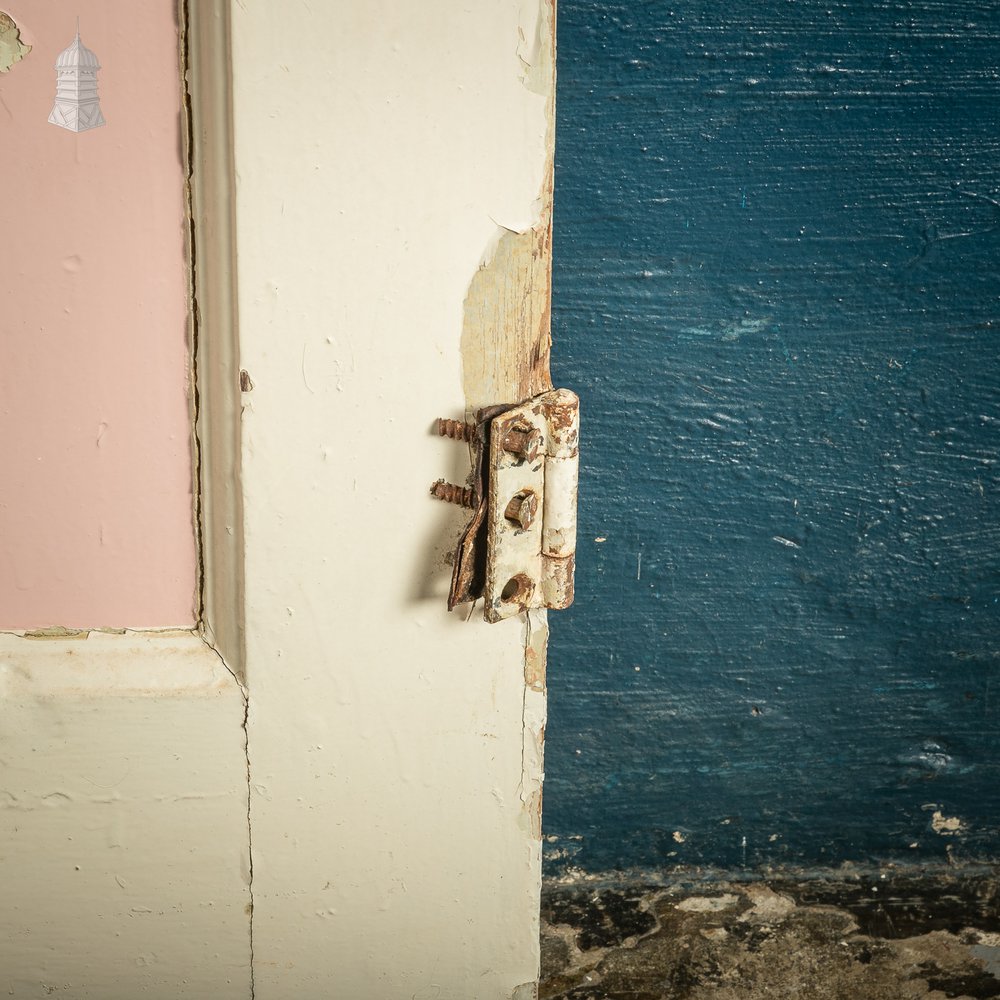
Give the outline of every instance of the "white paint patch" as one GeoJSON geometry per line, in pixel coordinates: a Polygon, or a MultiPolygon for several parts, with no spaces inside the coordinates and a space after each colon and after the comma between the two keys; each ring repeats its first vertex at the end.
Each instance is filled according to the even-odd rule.
{"type": "Polygon", "coordinates": [[[780,921],[797,907],[791,898],[775,892],[763,885],[746,887],[745,894],[753,904],[752,909],[738,917],[740,922],[755,923],[770,923],[780,921]]]}
{"type": "Polygon", "coordinates": [[[939,810],[935,810],[932,816],[931,823],[932,829],[941,836],[953,836],[964,832],[966,828],[964,824],[959,817],[947,817],[939,810]]]}
{"type": "Polygon", "coordinates": [[[683,900],[676,905],[676,909],[686,912],[696,913],[719,912],[731,908],[739,902],[739,897],[733,894],[724,894],[714,897],[693,897],[683,900]]]}
{"type": "Polygon", "coordinates": [[[976,929],[969,930],[978,940],[978,944],[971,946],[970,951],[983,962],[988,973],[1000,980],[1000,934],[976,929]]]}

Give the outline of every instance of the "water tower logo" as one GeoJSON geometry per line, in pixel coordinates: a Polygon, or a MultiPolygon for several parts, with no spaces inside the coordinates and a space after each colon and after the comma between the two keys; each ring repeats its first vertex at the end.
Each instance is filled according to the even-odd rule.
{"type": "Polygon", "coordinates": [[[50,123],[75,132],[79,132],[102,126],[106,124],[100,108],[97,87],[97,72],[101,68],[96,55],[82,44],[78,22],[75,40],[58,56],[55,65],[57,80],[55,103],[48,119],[50,123]]]}

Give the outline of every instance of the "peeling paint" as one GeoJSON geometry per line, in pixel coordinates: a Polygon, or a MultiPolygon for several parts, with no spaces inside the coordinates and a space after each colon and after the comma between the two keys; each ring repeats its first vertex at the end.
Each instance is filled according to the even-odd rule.
{"type": "Polygon", "coordinates": [[[31,51],[32,46],[24,44],[20,37],[20,30],[8,13],[0,11],[0,72],[8,72],[12,66],[23,59],[31,51]]]}
{"type": "Polygon", "coordinates": [[[695,896],[682,900],[675,905],[679,911],[699,913],[716,912],[730,908],[739,902],[739,897],[731,893],[723,893],[717,896],[695,896]]]}
{"type": "Polygon", "coordinates": [[[67,639],[80,640],[86,640],[89,635],[89,630],[79,629],[69,629],[58,626],[28,631],[23,633],[24,638],[34,640],[63,640],[67,639]]]}
{"type": "Polygon", "coordinates": [[[547,614],[543,611],[536,611],[529,614],[526,631],[527,637],[525,652],[525,683],[528,688],[539,693],[545,693],[548,627],[547,629],[547,614]]]}
{"type": "MultiPolygon", "coordinates": [[[[547,97],[553,93],[552,82],[554,71],[555,33],[555,0],[546,0],[538,6],[537,16],[519,25],[519,43],[517,47],[517,55],[524,71],[522,78],[525,87],[534,93],[547,97]]],[[[522,17],[532,8],[528,7],[521,10],[522,17]]]]}
{"type": "Polygon", "coordinates": [[[464,322],[461,343],[466,410],[470,418],[481,408],[489,405],[518,403],[551,388],[548,359],[550,344],[550,208],[546,210],[537,227],[525,233],[500,231],[493,254],[474,274],[464,305],[464,322]]]}
{"type": "MultiPolygon", "coordinates": [[[[473,276],[465,298],[461,346],[463,385],[467,417],[471,419],[483,407],[519,403],[553,388],[549,372],[553,171],[555,38],[555,4],[546,0],[536,6],[525,5],[519,22],[517,53],[523,72],[522,81],[529,90],[545,97],[546,149],[541,185],[531,206],[534,222],[523,232],[498,225],[473,276]]],[[[543,753],[546,704],[545,662],[548,631],[546,613],[535,611],[525,614],[524,690],[522,712],[522,769],[519,793],[533,839],[541,840],[543,753]]]]}

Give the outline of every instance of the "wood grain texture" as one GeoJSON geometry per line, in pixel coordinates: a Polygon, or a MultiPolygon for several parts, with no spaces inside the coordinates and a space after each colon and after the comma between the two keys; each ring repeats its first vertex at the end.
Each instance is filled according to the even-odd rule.
{"type": "Polygon", "coordinates": [[[791,3],[644,3],[562,0],[560,18],[554,293],[555,379],[579,391],[585,405],[576,606],[558,618],[552,641],[545,814],[550,869],[708,864],[728,867],[995,857],[1000,841],[998,454],[1000,415],[998,234],[1000,223],[1000,7],[969,2],[791,3]]]}
{"type": "Polygon", "coordinates": [[[541,5],[531,63],[525,65],[525,87],[545,98],[548,129],[542,187],[538,194],[536,223],[528,230],[519,232],[501,228],[496,245],[472,278],[464,306],[464,320],[461,345],[467,417],[472,419],[481,407],[519,403],[552,388],[549,369],[551,305],[554,116],[555,84],[555,0],[549,0],[541,5]]]}

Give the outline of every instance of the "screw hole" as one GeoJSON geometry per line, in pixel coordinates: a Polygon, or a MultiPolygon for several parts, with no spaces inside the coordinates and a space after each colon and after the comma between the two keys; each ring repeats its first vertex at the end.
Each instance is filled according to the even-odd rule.
{"type": "Polygon", "coordinates": [[[507,581],[501,593],[501,600],[506,603],[526,603],[533,589],[533,582],[524,574],[518,574],[507,581]]]}

